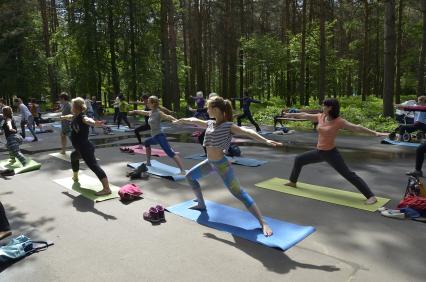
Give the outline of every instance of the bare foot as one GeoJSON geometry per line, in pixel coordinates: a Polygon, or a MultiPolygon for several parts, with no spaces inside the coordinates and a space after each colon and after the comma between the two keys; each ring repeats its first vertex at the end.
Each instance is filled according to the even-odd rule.
{"type": "Polygon", "coordinates": [[[14,164],[16,161],[16,159],[10,159],[9,162],[9,164],[14,164]]]}
{"type": "Polygon", "coordinates": [[[78,182],[79,180],[79,179],[78,175],[73,175],[72,179],[74,182],[78,182]]]}
{"type": "Polygon", "coordinates": [[[288,186],[296,188],[296,183],[290,182],[286,183],[285,182],[284,186],[288,186]]]}
{"type": "Polygon", "coordinates": [[[266,236],[264,237],[269,237],[273,235],[273,232],[271,228],[265,223],[262,226],[262,230],[264,235],[266,236]]]}
{"type": "Polygon", "coordinates": [[[66,155],[66,151],[61,151],[60,154],[65,155],[66,155]]]}
{"type": "Polygon", "coordinates": [[[190,209],[202,211],[205,211],[206,210],[206,206],[204,205],[202,205],[198,203],[198,204],[189,208],[190,209]]]}
{"type": "Polygon", "coordinates": [[[101,196],[108,195],[112,193],[110,189],[104,189],[100,191],[95,193],[96,196],[101,196]]]}
{"type": "Polygon", "coordinates": [[[186,171],[181,171],[180,174],[181,175],[185,176],[186,175],[186,171]]]}
{"type": "Polygon", "coordinates": [[[377,202],[377,198],[374,196],[373,196],[369,198],[365,201],[366,206],[367,205],[371,205],[376,203],[377,202]]]}
{"type": "Polygon", "coordinates": [[[146,166],[151,166],[151,162],[146,162],[146,166]]]}

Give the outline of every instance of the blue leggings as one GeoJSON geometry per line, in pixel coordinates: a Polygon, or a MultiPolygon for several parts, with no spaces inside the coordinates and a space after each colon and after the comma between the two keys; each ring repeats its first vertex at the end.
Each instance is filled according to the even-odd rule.
{"type": "Polygon", "coordinates": [[[159,144],[161,147],[170,158],[174,158],[175,154],[176,155],[174,151],[171,148],[164,133],[160,133],[156,135],[145,140],[144,145],[146,147],[152,147],[150,146],[159,144]]]}
{"type": "Polygon", "coordinates": [[[241,186],[239,180],[235,177],[232,166],[225,157],[221,160],[217,161],[211,161],[207,159],[193,167],[186,175],[187,180],[193,189],[200,189],[200,185],[198,181],[202,177],[207,175],[214,171],[218,173],[222,179],[228,190],[248,208],[250,208],[254,204],[254,200],[251,197],[241,186]]]}

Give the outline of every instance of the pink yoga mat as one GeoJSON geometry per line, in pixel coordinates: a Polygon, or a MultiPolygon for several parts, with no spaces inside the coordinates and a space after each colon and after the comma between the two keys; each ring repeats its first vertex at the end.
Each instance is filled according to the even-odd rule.
{"type": "MultiPolygon", "coordinates": [[[[133,150],[135,152],[133,153],[142,154],[146,155],[146,151],[145,147],[140,148],[139,145],[133,145],[135,146],[130,146],[120,147],[123,148],[129,148],[133,150]]],[[[168,155],[161,149],[151,148],[151,155],[153,156],[164,157],[168,155]]],[[[179,154],[179,152],[174,152],[177,154],[179,154]]]]}

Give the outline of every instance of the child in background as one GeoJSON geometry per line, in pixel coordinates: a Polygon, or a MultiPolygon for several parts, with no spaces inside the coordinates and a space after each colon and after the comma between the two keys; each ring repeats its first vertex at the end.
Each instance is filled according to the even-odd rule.
{"type": "Polygon", "coordinates": [[[120,95],[119,98],[120,102],[119,103],[119,110],[117,126],[118,130],[120,126],[122,119],[128,126],[130,130],[131,126],[128,120],[127,115],[127,114],[129,110],[129,105],[125,99],[124,95],[120,95]]]}

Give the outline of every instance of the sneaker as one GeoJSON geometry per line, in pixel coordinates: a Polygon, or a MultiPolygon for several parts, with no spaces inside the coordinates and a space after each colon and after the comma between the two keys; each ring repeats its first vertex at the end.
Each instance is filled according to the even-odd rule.
{"type": "Polygon", "coordinates": [[[157,209],[160,221],[162,222],[166,222],[165,217],[165,210],[163,206],[159,205],[158,204],[155,208],[157,209]]]}
{"type": "Polygon", "coordinates": [[[422,171],[414,170],[415,171],[407,172],[406,175],[410,176],[419,177],[423,177],[423,175],[422,171]]]}
{"type": "Polygon", "coordinates": [[[383,216],[398,219],[405,219],[405,214],[401,212],[399,211],[401,210],[384,210],[386,211],[382,211],[381,213],[383,216]]]}
{"type": "Polygon", "coordinates": [[[152,223],[157,223],[161,221],[158,210],[154,207],[151,207],[147,213],[146,211],[143,215],[144,220],[148,221],[152,223]]]}
{"type": "Polygon", "coordinates": [[[15,174],[14,170],[10,169],[6,169],[6,170],[1,171],[1,175],[4,176],[11,176],[15,175],[15,174]]]}

